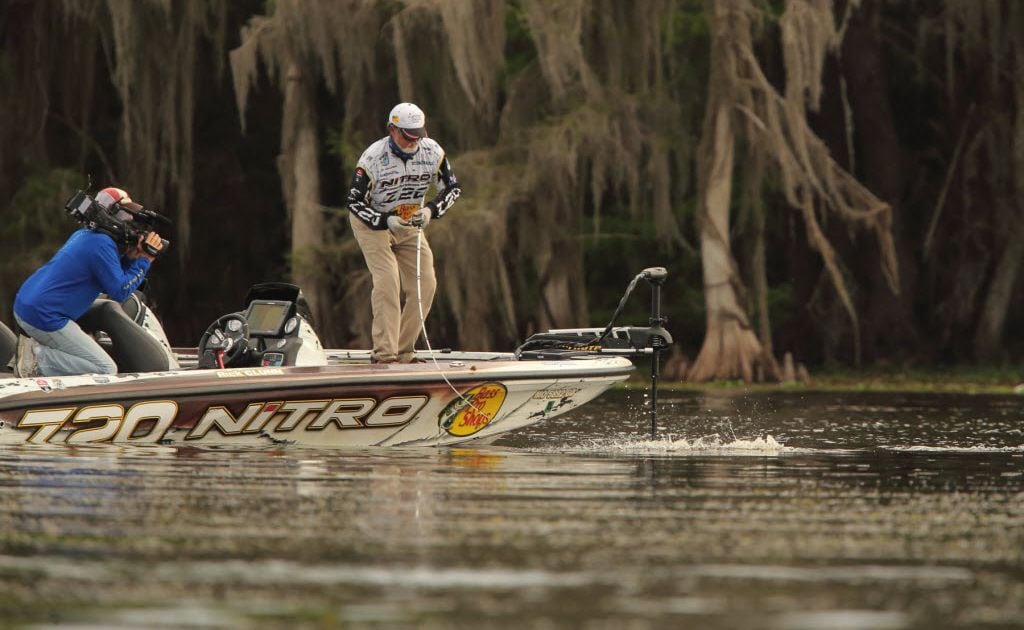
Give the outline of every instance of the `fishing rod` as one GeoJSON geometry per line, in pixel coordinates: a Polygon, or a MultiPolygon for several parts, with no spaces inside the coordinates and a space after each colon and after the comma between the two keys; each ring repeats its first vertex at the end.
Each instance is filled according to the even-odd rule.
{"type": "Polygon", "coordinates": [[[471,407],[480,413],[484,413],[483,409],[473,404],[473,400],[458,391],[450,381],[437,360],[435,352],[430,343],[425,323],[422,300],[421,277],[421,263],[423,232],[423,225],[416,226],[417,231],[416,254],[416,278],[417,302],[422,334],[430,357],[438,373],[448,386],[465,405],[471,407]]]}

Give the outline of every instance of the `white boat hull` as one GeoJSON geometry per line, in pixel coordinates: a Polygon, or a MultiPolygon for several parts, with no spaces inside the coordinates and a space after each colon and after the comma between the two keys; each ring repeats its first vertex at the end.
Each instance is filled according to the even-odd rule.
{"type": "Polygon", "coordinates": [[[509,355],[447,354],[437,363],[370,365],[359,352],[332,351],[330,365],[319,367],[271,367],[210,370],[185,370],[148,374],[0,380],[0,444],[80,445],[102,443],[132,445],[261,446],[284,444],[321,448],[418,445],[435,446],[490,439],[579,407],[630,376],[634,365],[625,357],[592,357],[552,361],[516,361],[509,355]]]}

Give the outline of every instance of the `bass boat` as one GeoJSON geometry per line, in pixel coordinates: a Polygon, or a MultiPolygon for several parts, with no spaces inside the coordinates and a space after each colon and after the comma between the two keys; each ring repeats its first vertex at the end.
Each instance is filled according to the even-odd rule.
{"type": "MultiPolygon", "coordinates": [[[[156,316],[137,295],[122,304],[99,299],[79,323],[96,337],[118,364],[119,374],[20,378],[0,374],[0,444],[100,444],[245,447],[288,444],[320,448],[413,445],[447,445],[473,440],[484,441],[577,408],[632,375],[634,358],[649,357],[652,363],[652,414],[655,408],[659,353],[672,343],[660,310],[660,291],[666,277],[664,267],[646,269],[634,278],[606,328],[563,329],[534,335],[513,352],[418,351],[415,363],[371,363],[369,351],[323,349],[300,288],[286,283],[264,283],[250,288],[244,310],[221,316],[207,328],[196,348],[172,348],[156,316]],[[627,299],[640,278],[650,283],[652,310],[647,327],[614,326],[627,299]]],[[[0,323],[0,365],[6,364],[18,344],[15,334],[0,323]]]]}

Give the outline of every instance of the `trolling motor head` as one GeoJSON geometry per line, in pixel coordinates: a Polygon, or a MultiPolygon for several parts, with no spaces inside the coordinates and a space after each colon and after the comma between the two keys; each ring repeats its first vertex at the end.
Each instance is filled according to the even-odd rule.
{"type": "Polygon", "coordinates": [[[668,272],[664,267],[652,267],[643,270],[640,274],[641,277],[652,284],[662,285],[667,278],[668,272]]]}
{"type": "MultiPolygon", "coordinates": [[[[109,187],[100,191],[94,198],[83,190],[79,190],[69,198],[65,204],[65,211],[85,227],[108,234],[119,244],[133,247],[138,243],[139,237],[162,228],[169,227],[171,223],[169,219],[134,202],[123,189],[109,187]]],[[[162,250],[156,250],[144,243],[147,254],[156,256],[166,251],[170,243],[166,239],[162,239],[162,250]]]]}

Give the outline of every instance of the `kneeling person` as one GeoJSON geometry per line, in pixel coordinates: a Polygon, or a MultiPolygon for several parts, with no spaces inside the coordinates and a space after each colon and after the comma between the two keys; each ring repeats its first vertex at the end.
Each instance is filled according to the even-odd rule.
{"type": "MultiPolygon", "coordinates": [[[[155,257],[144,249],[147,244],[151,251],[159,252],[163,244],[158,233],[149,232],[130,245],[121,245],[113,235],[98,228],[82,228],[73,233],[51,260],[37,270],[23,283],[16,296],[14,306],[15,319],[25,333],[39,343],[37,348],[25,336],[19,339],[15,370],[17,376],[55,376],[94,373],[115,375],[118,366],[91,336],[83,331],[76,322],[102,293],[119,302],[127,298],[143,281],[155,257]]],[[[101,190],[95,201],[124,222],[134,218],[128,210],[142,210],[123,190],[111,187],[101,190]]]]}

